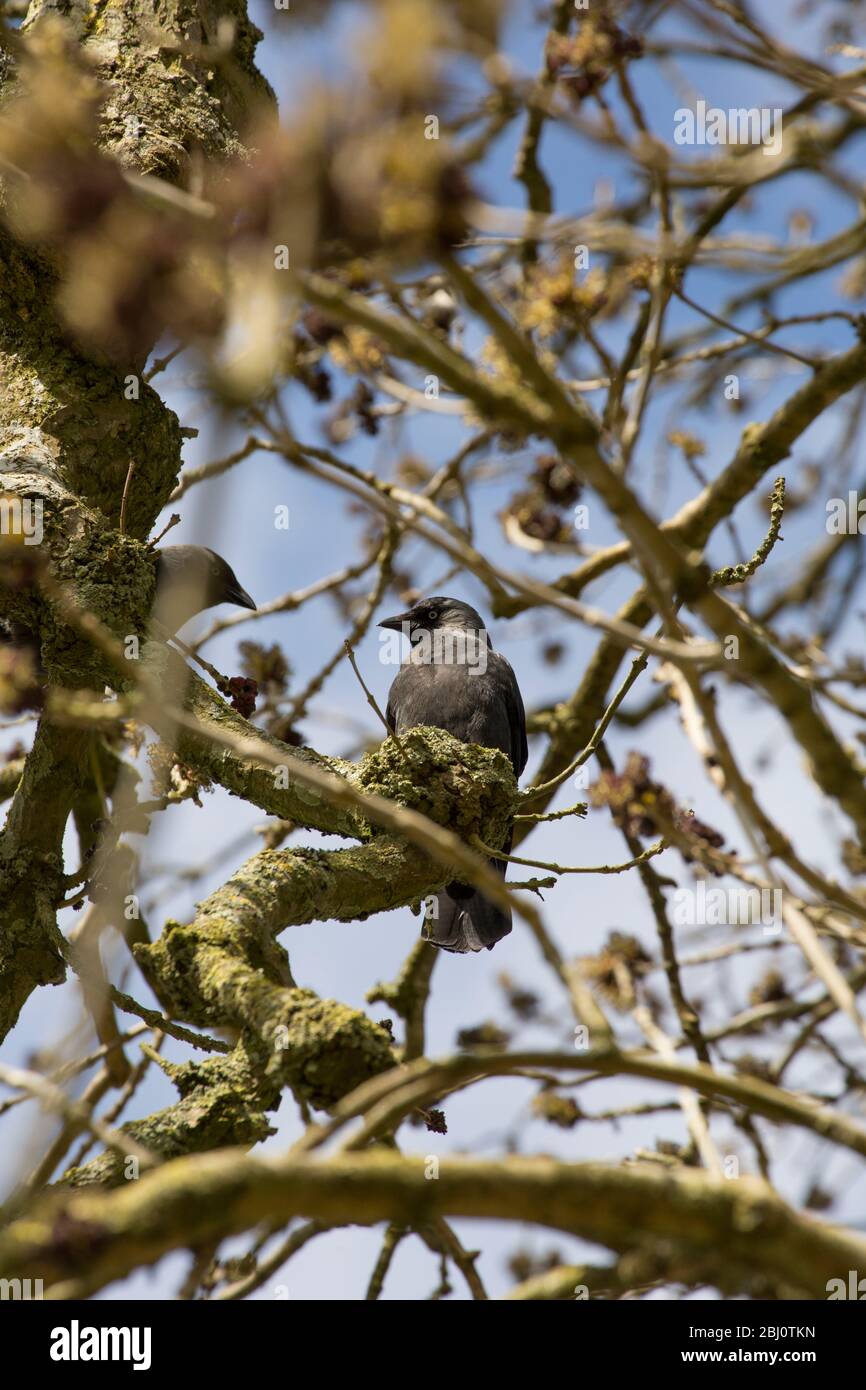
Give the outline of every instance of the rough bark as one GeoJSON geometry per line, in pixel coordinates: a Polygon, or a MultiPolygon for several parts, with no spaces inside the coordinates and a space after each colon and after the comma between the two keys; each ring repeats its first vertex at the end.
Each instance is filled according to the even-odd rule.
{"type": "MultiPolygon", "coordinates": [[[[140,373],[143,361],[122,367],[91,355],[69,340],[55,313],[56,278],[47,256],[22,249],[6,230],[0,230],[0,478],[5,492],[38,500],[44,508],[44,549],[57,576],[73,585],[81,603],[119,635],[142,632],[153,594],[153,561],[141,544],[178,479],[182,437],[178,419],[150,386],[140,381],[138,400],[125,399],[125,373],[140,373]],[[116,531],[124,486],[133,459],[137,481],[128,498],[125,537],[116,531]]],[[[182,184],[199,154],[217,163],[241,152],[241,125],[271,93],[252,61],[259,35],[240,0],[164,0],[155,8],[139,0],[74,0],[74,4],[33,4],[22,31],[33,36],[47,20],[69,24],[106,94],[100,122],[103,147],[134,173],[182,184]],[[228,23],[238,35],[232,57],[215,62],[213,49],[228,23]]],[[[43,719],[12,805],[0,848],[0,1038],[8,1031],[33,988],[65,978],[54,906],[62,896],[62,842],[65,825],[86,771],[87,739],[54,729],[43,719]]],[[[72,687],[99,685],[100,663],[88,645],[57,624],[37,588],[0,587],[0,619],[14,617],[39,635],[50,683],[72,687]]],[[[15,67],[8,69],[0,100],[15,90],[15,67]]]]}
{"type": "Polygon", "coordinates": [[[0,1240],[0,1274],[41,1277],[58,1293],[85,1295],[172,1250],[249,1229],[260,1221],[286,1222],[300,1214],[333,1223],[394,1221],[417,1228],[440,1216],[522,1220],[561,1230],[641,1259],[651,1278],[660,1267],[675,1278],[681,1268],[696,1282],[704,1275],[726,1293],[791,1298],[826,1298],[828,1282],[844,1270],[862,1268],[866,1254],[863,1240],[796,1213],[760,1180],[717,1181],[698,1171],[670,1172],[647,1164],[617,1169],[603,1164],[565,1164],[542,1158],[509,1158],[495,1161],[448,1157],[433,1178],[423,1155],[404,1157],[381,1152],[332,1156],[325,1164],[313,1156],[271,1160],[225,1153],[182,1159],[113,1193],[73,1194],[46,1204],[42,1212],[12,1226],[0,1240]]]}

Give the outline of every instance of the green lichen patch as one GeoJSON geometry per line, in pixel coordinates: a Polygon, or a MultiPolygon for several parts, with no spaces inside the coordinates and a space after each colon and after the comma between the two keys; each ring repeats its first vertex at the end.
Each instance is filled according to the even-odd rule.
{"type": "MultiPolygon", "coordinates": [[[[252,1146],[274,1132],[264,1112],[278,1103],[278,1093],[270,1082],[264,1088],[245,1050],[240,1044],[230,1055],[177,1067],[158,1058],[159,1064],[179,1089],[182,1100],[143,1119],[124,1125],[121,1132],[163,1160],[229,1146],[252,1146]]],[[[138,1176],[135,1165],[130,1165],[123,1155],[115,1151],[107,1151],[92,1162],[68,1169],[58,1186],[79,1188],[96,1184],[112,1187],[138,1176]]]]}
{"type": "MultiPolygon", "coordinates": [[[[55,577],[71,591],[80,607],[95,614],[123,642],[132,637],[142,640],[146,630],[155,587],[154,558],[143,544],[107,527],[98,527],[72,539],[52,557],[55,577]]],[[[71,688],[87,686],[97,689],[107,683],[117,686],[118,673],[97,649],[63,622],[47,603],[40,614],[40,632],[45,667],[54,684],[71,688]]],[[[138,659],[140,646],[130,648],[131,659],[138,659]]]]}
{"type": "Polygon", "coordinates": [[[440,729],[420,727],[401,736],[402,749],[390,738],[362,760],[356,779],[359,790],[376,793],[422,814],[459,834],[478,834],[495,848],[502,843],[516,806],[517,791],[511,762],[501,751],[461,742],[440,729]]]}
{"type": "Polygon", "coordinates": [[[266,1065],[266,1074],[280,1079],[291,1087],[296,1096],[319,1109],[329,1109],[360,1084],[396,1064],[389,1033],[361,1012],[336,1001],[320,998],[310,990],[283,991],[279,1019],[273,1013],[264,1026],[261,1035],[265,1046],[271,1049],[266,1065]]]}

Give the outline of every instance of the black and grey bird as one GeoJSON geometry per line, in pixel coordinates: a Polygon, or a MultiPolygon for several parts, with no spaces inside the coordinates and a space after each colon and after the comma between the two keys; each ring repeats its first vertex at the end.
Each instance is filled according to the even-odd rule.
{"type": "Polygon", "coordinates": [[[157,587],[153,612],[158,621],[173,633],[196,614],[220,603],[228,603],[255,610],[257,604],[240,584],[233,570],[219,554],[209,548],[193,545],[178,545],[161,548],[157,553],[156,575],[157,587]]]}
{"type": "MultiPolygon", "coordinates": [[[[255,610],[257,604],[240,584],[230,566],[219,554],[208,548],[192,545],[167,546],[157,552],[156,569],[157,588],[152,614],[172,635],[198,612],[224,602],[255,610]]],[[[44,703],[47,675],[42,663],[39,635],[18,621],[0,619],[0,685],[5,687],[4,694],[8,714],[40,709],[44,703]]]]}
{"type": "MultiPolygon", "coordinates": [[[[482,619],[472,606],[452,598],[437,596],[422,600],[406,612],[378,623],[383,628],[406,633],[412,647],[390,689],[386,718],[397,735],[421,724],[443,729],[462,741],[499,749],[510,758],[517,778],[523,772],[528,756],[524,706],[515,675],[508,661],[493,649],[482,619]]],[[[429,923],[428,939],[442,949],[463,953],[489,948],[511,931],[511,916],[468,885],[453,881],[437,896],[437,914],[429,923]]],[[[500,861],[491,861],[493,867],[505,875],[505,865],[500,861]]],[[[510,836],[504,852],[510,851],[510,836]]]]}

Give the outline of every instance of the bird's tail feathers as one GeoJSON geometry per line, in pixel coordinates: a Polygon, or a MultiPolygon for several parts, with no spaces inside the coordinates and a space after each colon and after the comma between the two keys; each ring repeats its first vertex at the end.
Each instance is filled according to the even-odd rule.
{"type": "MultiPolygon", "coordinates": [[[[451,883],[437,896],[435,914],[427,918],[424,931],[425,938],[438,948],[457,953],[467,953],[490,949],[512,930],[511,912],[504,912],[479,892],[459,883],[451,883]]],[[[500,861],[490,861],[492,866],[504,875],[505,865],[500,861]]]]}

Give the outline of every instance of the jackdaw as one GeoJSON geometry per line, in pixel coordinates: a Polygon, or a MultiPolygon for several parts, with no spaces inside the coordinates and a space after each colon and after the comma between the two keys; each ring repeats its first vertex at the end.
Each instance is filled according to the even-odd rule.
{"type": "Polygon", "coordinates": [[[230,566],[220,555],[208,548],[192,545],[179,545],[161,548],[157,553],[156,577],[157,585],[154,615],[173,634],[196,614],[219,603],[229,603],[254,610],[257,604],[242,587],[230,566]]]}
{"type": "MultiPolygon", "coordinates": [[[[508,661],[493,650],[481,616],[471,606],[453,598],[435,596],[422,601],[406,612],[380,622],[379,627],[405,633],[412,647],[390,689],[386,715],[389,726],[398,734],[421,725],[443,729],[462,741],[499,749],[509,757],[518,779],[525,766],[528,754],[524,706],[514,673],[508,661]]],[[[428,939],[439,948],[461,953],[489,948],[511,931],[511,916],[468,885],[452,881],[437,897],[437,916],[428,923],[428,939]]],[[[491,860],[491,865],[505,876],[505,863],[491,860]]],[[[511,834],[504,852],[510,852],[511,834]]]]}
{"type": "MultiPolygon", "coordinates": [[[[254,610],[257,604],[240,585],[232,569],[220,555],[207,548],[191,545],[177,545],[157,550],[156,572],[157,586],[153,615],[173,634],[194,615],[223,601],[254,610]]],[[[0,677],[10,689],[7,712],[17,713],[29,709],[38,710],[43,706],[47,674],[42,664],[40,639],[37,633],[19,622],[0,619],[0,677]]]]}

